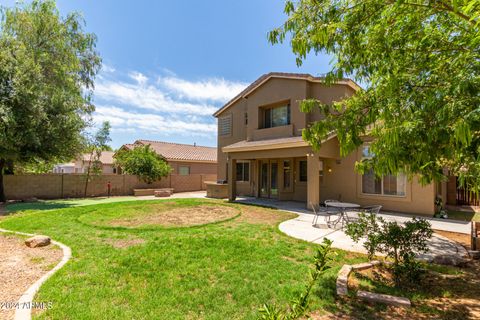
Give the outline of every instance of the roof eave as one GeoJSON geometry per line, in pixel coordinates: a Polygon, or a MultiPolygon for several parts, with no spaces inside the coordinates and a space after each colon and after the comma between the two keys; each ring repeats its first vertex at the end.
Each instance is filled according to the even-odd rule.
{"type": "MultiPolygon", "coordinates": [[[[246,97],[266,82],[272,78],[288,79],[292,79],[305,80],[305,81],[322,83],[326,82],[324,80],[314,79],[314,77],[310,78],[305,78],[292,76],[280,75],[270,75],[246,92],[242,94],[237,96],[236,98],[229,102],[213,114],[214,117],[217,117],[240,99],[246,97]]],[[[350,87],[356,91],[360,90],[361,88],[357,83],[350,79],[343,79],[334,83],[337,84],[346,85],[350,87]]]]}

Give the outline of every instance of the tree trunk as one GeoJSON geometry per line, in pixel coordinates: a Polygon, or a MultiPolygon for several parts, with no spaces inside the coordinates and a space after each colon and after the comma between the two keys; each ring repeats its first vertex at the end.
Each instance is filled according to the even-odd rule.
{"type": "Polygon", "coordinates": [[[87,198],[87,192],[90,176],[90,170],[92,162],[93,154],[95,150],[93,149],[90,155],[89,163],[87,169],[85,184],[84,193],[84,197],[87,198]]]}
{"type": "Polygon", "coordinates": [[[0,203],[5,202],[6,202],[6,198],[5,193],[3,180],[4,170],[5,165],[6,161],[4,159],[0,159],[0,203]]]}

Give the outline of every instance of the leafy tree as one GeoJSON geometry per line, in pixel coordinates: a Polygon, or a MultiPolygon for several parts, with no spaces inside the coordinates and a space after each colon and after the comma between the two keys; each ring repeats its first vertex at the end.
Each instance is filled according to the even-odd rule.
{"type": "Polygon", "coordinates": [[[102,173],[102,164],[100,160],[102,153],[108,145],[111,140],[110,137],[110,125],[108,121],[102,123],[102,125],[99,129],[94,136],[88,138],[89,158],[88,162],[87,167],[84,192],[84,196],[87,197],[87,193],[88,185],[91,179],[92,174],[94,175],[98,175],[102,173]]]}
{"type": "Polygon", "coordinates": [[[12,8],[1,7],[0,34],[0,202],[6,201],[3,185],[3,175],[6,165],[14,162],[20,164],[35,161],[49,161],[53,159],[67,161],[73,158],[79,151],[83,143],[82,132],[87,125],[90,114],[94,109],[91,100],[94,78],[101,65],[100,57],[95,50],[96,38],[94,34],[83,32],[84,23],[79,14],[73,13],[61,18],[53,0],[35,0],[28,4],[18,4],[12,8]]]}
{"type": "Polygon", "coordinates": [[[131,150],[121,150],[116,154],[115,159],[116,163],[121,167],[124,173],[135,175],[137,176],[143,181],[150,184],[168,175],[172,170],[169,164],[159,155],[155,151],[151,149],[149,145],[137,146],[131,150]]]}
{"type": "Polygon", "coordinates": [[[303,131],[303,135],[317,150],[325,137],[334,131],[338,137],[343,156],[361,146],[363,136],[368,135],[374,138],[370,148],[376,156],[370,160],[357,164],[357,169],[362,173],[373,168],[378,175],[402,172],[419,175],[423,183],[445,179],[444,167],[459,176],[462,183],[474,191],[480,191],[480,46],[480,0],[437,1],[417,0],[404,1],[390,0],[341,0],[290,0],[285,3],[286,22],[269,33],[269,41],[274,44],[285,41],[288,37],[299,66],[309,52],[330,54],[334,56],[332,70],[325,76],[328,83],[348,75],[366,85],[366,89],[343,101],[327,106],[315,100],[304,100],[300,108],[306,112],[318,107],[326,117],[303,131]]]}
{"type": "Polygon", "coordinates": [[[376,252],[385,253],[388,257],[393,259],[393,265],[392,269],[396,284],[399,285],[404,278],[413,281],[417,279],[420,271],[419,267],[415,260],[416,253],[423,253],[428,251],[427,241],[433,234],[430,223],[424,219],[420,219],[414,218],[410,221],[408,221],[402,226],[393,221],[386,221],[382,218],[372,214],[359,213],[359,221],[348,223],[345,233],[357,243],[361,238],[365,238],[364,247],[367,251],[370,259],[372,259],[376,252]]]}
{"type": "Polygon", "coordinates": [[[58,163],[57,161],[53,160],[48,162],[41,160],[36,161],[35,159],[31,161],[30,162],[15,166],[14,170],[13,170],[16,174],[21,173],[39,174],[52,172],[53,169],[56,163],[58,163]]]}

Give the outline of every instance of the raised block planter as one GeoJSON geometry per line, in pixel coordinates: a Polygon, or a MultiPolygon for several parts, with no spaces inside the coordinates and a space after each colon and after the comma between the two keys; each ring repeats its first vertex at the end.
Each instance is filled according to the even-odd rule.
{"type": "Polygon", "coordinates": [[[336,282],[336,287],[337,295],[342,296],[347,295],[348,293],[348,278],[352,270],[352,266],[350,265],[343,265],[338,274],[336,282]]]}
{"type": "Polygon", "coordinates": [[[154,196],[157,197],[170,197],[173,193],[173,189],[169,188],[165,188],[163,189],[155,190],[154,192],[154,196]]]}
{"type": "Polygon", "coordinates": [[[357,297],[363,300],[370,302],[377,303],[381,303],[389,305],[391,305],[399,307],[411,307],[411,303],[409,299],[407,298],[382,294],[375,293],[364,291],[359,290],[357,293],[357,297]]]}
{"type": "MultiPolygon", "coordinates": [[[[336,289],[337,295],[342,296],[348,295],[348,280],[349,276],[352,271],[366,270],[380,264],[380,261],[375,260],[369,262],[352,265],[343,265],[338,273],[336,283],[336,289]]],[[[366,301],[377,303],[381,303],[401,307],[411,307],[411,301],[407,298],[380,294],[364,291],[359,290],[357,293],[357,297],[366,301]]]]}
{"type": "Polygon", "coordinates": [[[157,191],[161,191],[159,192],[164,193],[168,192],[166,191],[167,189],[170,193],[169,195],[173,194],[173,189],[171,188],[161,188],[157,189],[134,189],[134,196],[150,196],[155,195],[156,190],[157,191]]]}

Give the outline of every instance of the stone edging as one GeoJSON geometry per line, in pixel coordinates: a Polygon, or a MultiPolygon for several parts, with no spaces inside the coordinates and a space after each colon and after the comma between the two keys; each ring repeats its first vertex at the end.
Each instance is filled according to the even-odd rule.
{"type": "MultiPolygon", "coordinates": [[[[352,271],[369,269],[381,263],[381,262],[376,260],[369,262],[352,265],[343,265],[338,274],[336,282],[336,289],[337,295],[342,296],[348,295],[348,280],[349,276],[352,271]]],[[[357,293],[357,297],[364,300],[372,302],[383,303],[400,307],[410,307],[412,302],[407,298],[369,292],[359,290],[357,293]]]]}
{"type": "MultiPolygon", "coordinates": [[[[28,288],[21,296],[18,301],[19,306],[29,306],[25,308],[20,307],[16,309],[14,320],[31,320],[31,312],[32,310],[30,306],[33,301],[35,295],[38,291],[43,283],[49,278],[57,271],[65,265],[70,259],[72,255],[71,248],[59,242],[52,240],[51,243],[57,245],[62,249],[63,253],[63,257],[61,260],[54,268],[50,270],[28,288]]],[[[0,228],[0,232],[11,233],[28,236],[35,236],[35,234],[26,233],[22,232],[12,231],[0,228]]]]}

